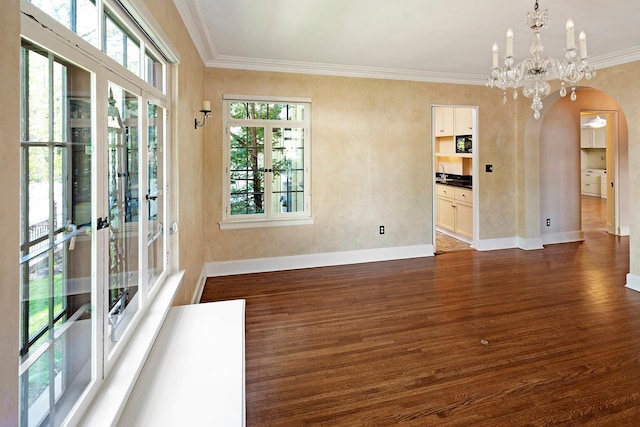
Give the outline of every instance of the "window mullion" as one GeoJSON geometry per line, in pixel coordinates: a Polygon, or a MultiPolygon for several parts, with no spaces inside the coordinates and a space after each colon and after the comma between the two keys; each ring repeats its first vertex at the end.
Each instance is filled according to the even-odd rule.
{"type": "Polygon", "coordinates": [[[273,150],[273,125],[268,123],[264,125],[265,131],[265,145],[264,149],[265,153],[265,168],[269,171],[264,173],[264,179],[265,183],[264,190],[264,208],[266,218],[272,218],[271,205],[272,207],[273,185],[273,150]]]}

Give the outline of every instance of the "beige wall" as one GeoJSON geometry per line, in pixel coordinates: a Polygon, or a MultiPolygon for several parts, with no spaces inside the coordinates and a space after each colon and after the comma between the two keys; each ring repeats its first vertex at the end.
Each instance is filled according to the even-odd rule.
{"type": "MultiPolygon", "coordinates": [[[[431,144],[431,117],[429,107],[434,104],[479,105],[478,176],[473,188],[479,192],[480,241],[518,238],[520,246],[541,244],[541,171],[550,161],[541,157],[538,141],[541,121],[532,119],[529,99],[521,96],[502,105],[502,92],[482,87],[235,70],[209,69],[205,72],[207,97],[212,100],[214,121],[207,131],[205,149],[207,190],[205,196],[205,212],[210,221],[206,228],[206,261],[210,262],[425,244],[432,243],[431,144]],[[285,228],[219,231],[217,223],[222,217],[222,137],[221,100],[224,93],[232,94],[312,97],[312,202],[316,225],[285,228]],[[378,234],[378,224],[387,226],[385,237],[378,234]],[[485,164],[493,164],[494,173],[485,173],[485,164]]],[[[638,108],[636,88],[630,88],[628,82],[638,63],[598,71],[598,77],[587,83],[608,95],[629,118],[638,108]]],[[[629,146],[630,172],[633,176],[634,125],[629,126],[629,146]]],[[[548,98],[543,114],[547,113],[557,98],[557,93],[548,98]]],[[[578,102],[582,108],[592,108],[590,103],[578,102]]],[[[569,157],[555,162],[573,162],[569,157]]],[[[637,219],[637,213],[629,212],[629,217],[637,219]]],[[[632,247],[639,249],[632,237],[632,247]]]]}
{"type": "Polygon", "coordinates": [[[0,329],[0,425],[5,426],[17,425],[18,407],[18,384],[17,377],[19,337],[18,332],[19,270],[18,266],[19,246],[19,161],[20,155],[19,148],[20,132],[19,51],[20,47],[19,30],[19,0],[3,0],[2,11],[0,15],[0,50],[2,57],[0,64],[0,146],[0,182],[2,182],[2,201],[0,205],[0,234],[2,241],[0,248],[0,309],[3,321],[0,329]]]}
{"type": "Polygon", "coordinates": [[[173,68],[175,97],[172,101],[172,112],[175,117],[173,132],[174,137],[172,150],[175,156],[175,194],[177,205],[176,217],[170,221],[178,220],[179,230],[178,237],[179,262],[178,269],[186,269],[183,283],[176,297],[175,304],[180,305],[190,303],[198,284],[204,261],[204,216],[203,203],[205,191],[204,171],[206,166],[202,157],[205,128],[194,129],[194,120],[204,98],[204,66],[178,13],[172,0],[145,0],[149,8],[177,51],[181,62],[173,68]]]}
{"type": "Polygon", "coordinates": [[[482,87],[411,82],[218,69],[207,69],[207,97],[212,101],[213,121],[207,128],[205,149],[206,169],[206,258],[209,262],[427,244],[432,244],[432,179],[431,104],[479,105],[479,128],[480,164],[493,163],[494,173],[481,173],[475,186],[481,193],[480,214],[483,219],[480,229],[480,238],[514,236],[516,231],[515,167],[513,162],[515,133],[513,128],[497,125],[505,116],[514,118],[514,111],[500,103],[501,93],[482,87]],[[221,110],[223,94],[231,94],[308,97],[312,99],[312,212],[316,219],[316,225],[281,228],[220,231],[217,223],[222,219],[222,147],[223,139],[221,110]],[[378,235],[378,225],[386,225],[386,235],[378,235]]]}

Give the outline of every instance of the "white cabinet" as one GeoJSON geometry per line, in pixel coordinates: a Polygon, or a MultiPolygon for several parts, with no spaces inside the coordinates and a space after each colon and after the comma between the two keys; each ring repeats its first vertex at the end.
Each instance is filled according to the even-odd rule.
{"type": "Polygon", "coordinates": [[[473,132],[473,113],[472,108],[459,107],[454,109],[454,125],[455,135],[471,135],[473,132]]]}
{"type": "Polygon", "coordinates": [[[447,136],[454,136],[454,107],[436,107],[434,113],[435,118],[434,129],[434,136],[438,137],[447,136]]]}
{"type": "Polygon", "coordinates": [[[468,238],[473,238],[473,211],[472,190],[468,189],[438,184],[436,185],[437,199],[437,214],[436,224],[441,228],[468,238]]]}
{"type": "Polygon", "coordinates": [[[473,120],[473,109],[469,107],[435,107],[434,116],[434,136],[436,137],[460,135],[472,135],[474,127],[473,120]]]}
{"type": "Polygon", "coordinates": [[[603,183],[604,181],[605,189],[604,193],[606,198],[606,173],[604,170],[596,169],[587,169],[581,171],[581,194],[589,196],[601,197],[603,189],[603,183]]]}
{"type": "Polygon", "coordinates": [[[581,128],[581,142],[580,144],[581,148],[606,148],[606,127],[601,128],[581,128]]]}

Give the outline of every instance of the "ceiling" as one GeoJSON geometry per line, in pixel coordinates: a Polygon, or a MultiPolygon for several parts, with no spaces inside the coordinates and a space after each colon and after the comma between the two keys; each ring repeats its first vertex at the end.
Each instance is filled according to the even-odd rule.
{"type": "MultiPolygon", "coordinates": [[[[526,14],[533,9],[534,1],[506,2],[502,0],[271,0],[173,0],[206,66],[213,67],[440,82],[484,84],[491,65],[491,47],[497,41],[502,56],[504,52],[506,31],[513,27],[515,61],[528,57],[533,33],[526,26],[526,14]]],[[[539,0],[540,7],[549,9],[549,28],[542,30],[541,36],[546,55],[561,57],[566,43],[565,19],[571,17],[575,23],[576,35],[582,30],[586,32],[590,62],[596,69],[633,61],[640,60],[640,2],[636,0],[619,0],[607,2],[600,0],[539,0]]]]}

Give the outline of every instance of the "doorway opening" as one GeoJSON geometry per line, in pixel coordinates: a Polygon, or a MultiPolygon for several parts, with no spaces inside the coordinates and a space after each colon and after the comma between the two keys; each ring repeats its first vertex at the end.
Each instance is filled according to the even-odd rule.
{"type": "Polygon", "coordinates": [[[478,214],[477,165],[476,154],[479,146],[477,138],[477,122],[478,112],[476,106],[440,105],[432,106],[433,188],[433,245],[435,254],[474,249],[478,233],[478,214]]]}
{"type": "Polygon", "coordinates": [[[597,110],[581,110],[580,115],[580,147],[581,181],[581,208],[582,230],[586,232],[607,232],[615,235],[616,225],[615,199],[616,195],[614,191],[616,171],[614,154],[618,145],[617,111],[597,110]]]}

